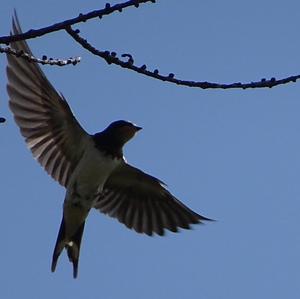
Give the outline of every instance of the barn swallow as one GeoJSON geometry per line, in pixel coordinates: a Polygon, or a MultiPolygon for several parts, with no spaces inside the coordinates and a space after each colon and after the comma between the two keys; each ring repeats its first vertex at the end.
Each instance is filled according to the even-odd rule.
{"type": "MultiPolygon", "coordinates": [[[[8,64],[7,68],[9,104],[15,120],[26,142],[34,157],[54,180],[66,188],[62,219],[53,254],[51,270],[55,271],[58,258],[65,248],[70,261],[73,265],[73,278],[77,277],[81,241],[87,216],[92,207],[117,219],[131,229],[152,236],[154,232],[162,237],[165,229],[175,232],[180,228],[189,229],[191,224],[201,223],[206,220],[212,220],[196,213],[183,204],[166,189],[166,185],[158,179],[128,164],[123,156],[123,146],[142,128],[132,123],[124,120],[115,121],[101,132],[92,135],[87,133],[75,118],[64,96],[58,93],[48,80],[38,64],[12,55],[7,55],[8,64]]],[[[26,41],[11,42],[11,47],[16,50],[21,50],[32,55],[26,41]]],[[[22,33],[16,14],[13,20],[13,27],[12,34],[18,34],[22,33]]]]}

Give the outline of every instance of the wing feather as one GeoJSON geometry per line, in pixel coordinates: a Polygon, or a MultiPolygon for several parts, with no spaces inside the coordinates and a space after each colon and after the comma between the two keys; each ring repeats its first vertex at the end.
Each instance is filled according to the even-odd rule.
{"type": "Polygon", "coordinates": [[[176,233],[179,228],[190,229],[190,224],[201,223],[206,220],[211,220],[196,213],[187,207],[176,198],[169,192],[161,181],[124,162],[111,174],[104,186],[104,190],[102,194],[96,202],[94,207],[104,213],[110,216],[118,219],[121,223],[125,224],[128,228],[133,229],[139,233],[144,233],[150,236],[154,233],[160,235],[164,235],[164,228],[176,233]]]}
{"type": "MultiPolygon", "coordinates": [[[[26,142],[34,157],[49,174],[62,185],[66,187],[69,179],[76,166],[83,155],[85,140],[90,137],[84,130],[77,121],[64,97],[58,93],[48,80],[38,64],[34,62],[30,62],[24,58],[11,55],[7,55],[8,64],[7,69],[8,84],[7,89],[9,96],[9,106],[14,115],[14,118],[26,142]]],[[[32,56],[32,53],[25,40],[11,43],[11,47],[16,50],[25,52],[32,56]]],[[[13,19],[13,27],[12,34],[19,34],[22,33],[16,14],[13,19]]]]}

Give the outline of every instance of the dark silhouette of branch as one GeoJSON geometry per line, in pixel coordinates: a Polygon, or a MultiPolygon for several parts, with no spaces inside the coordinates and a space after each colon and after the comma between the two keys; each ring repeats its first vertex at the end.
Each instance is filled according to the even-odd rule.
{"type": "Polygon", "coordinates": [[[57,59],[49,58],[49,60],[45,54],[42,58],[42,59],[37,58],[23,51],[18,51],[9,47],[4,48],[0,46],[0,53],[4,53],[17,56],[32,62],[36,62],[45,65],[45,64],[50,65],[63,66],[68,65],[70,64],[75,65],[81,61],[81,57],[77,57],[66,59],[57,59]]]}
{"type": "Polygon", "coordinates": [[[139,5],[149,2],[155,3],[156,0],[132,0],[122,3],[116,4],[112,6],[107,2],[104,9],[97,10],[84,14],[79,14],[79,16],[71,19],[66,20],[62,22],[57,23],[50,26],[44,27],[36,30],[32,29],[24,33],[16,35],[12,35],[4,36],[0,37],[0,44],[7,44],[7,45],[11,42],[21,40],[29,39],[39,37],[49,33],[65,29],[66,27],[86,21],[97,17],[101,18],[106,15],[108,15],[117,11],[122,12],[123,9],[132,6],[139,7],[139,5]]]}
{"type": "Polygon", "coordinates": [[[280,85],[286,84],[291,82],[295,82],[300,79],[300,75],[292,76],[278,80],[274,77],[268,80],[264,78],[259,81],[247,83],[243,83],[239,82],[235,83],[225,84],[206,82],[198,82],[194,81],[182,80],[175,78],[174,73],[169,73],[167,76],[159,74],[158,68],[153,71],[147,70],[147,65],[138,66],[134,65],[134,60],[131,54],[122,54],[121,56],[129,59],[125,61],[118,58],[116,52],[102,51],[97,49],[87,42],[87,40],[83,38],[79,35],[79,30],[74,30],[70,27],[67,27],[66,30],[75,41],[79,43],[82,47],[86,49],[93,54],[102,58],[109,64],[115,64],[122,67],[136,72],[159,80],[168,82],[173,83],[179,85],[190,87],[195,87],[203,89],[235,89],[264,88],[271,88],[280,85]]]}
{"type": "MultiPolygon", "coordinates": [[[[269,79],[264,78],[259,81],[244,83],[238,82],[226,84],[202,81],[181,80],[175,77],[174,73],[170,73],[167,75],[160,75],[158,68],[153,71],[147,70],[147,65],[137,66],[134,64],[134,60],[131,54],[125,54],[121,55],[124,59],[118,58],[116,52],[102,51],[94,47],[79,35],[79,30],[74,30],[70,27],[72,25],[92,19],[97,17],[101,18],[112,13],[117,11],[121,12],[125,8],[133,6],[137,7],[141,4],[149,2],[155,3],[155,0],[131,0],[123,3],[116,4],[112,6],[108,3],[106,4],[104,9],[96,10],[85,14],[81,14],[75,18],[66,20],[62,22],[46,27],[35,30],[31,30],[17,35],[6,36],[0,37],[0,43],[7,43],[20,40],[33,38],[64,29],[76,41],[83,47],[93,54],[102,58],[109,64],[115,64],[125,68],[155,79],[168,82],[182,86],[193,87],[204,89],[238,89],[261,88],[271,88],[280,85],[286,84],[291,82],[295,82],[300,79],[300,75],[295,75],[280,79],[273,78],[269,79]]],[[[0,48],[0,53],[3,52],[10,54],[19,56],[29,60],[44,64],[56,65],[60,66],[68,64],[75,64],[79,62],[80,58],[71,58],[67,60],[53,59],[43,56],[43,59],[38,59],[25,53],[13,53],[10,48],[0,48]]]]}

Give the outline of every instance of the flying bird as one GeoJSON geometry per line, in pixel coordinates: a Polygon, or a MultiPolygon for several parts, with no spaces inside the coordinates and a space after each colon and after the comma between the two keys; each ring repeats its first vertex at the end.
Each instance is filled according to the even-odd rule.
{"type": "MultiPolygon", "coordinates": [[[[65,248],[73,267],[73,278],[77,277],[81,241],[87,216],[92,208],[117,219],[131,229],[151,236],[155,233],[162,236],[165,229],[175,232],[180,228],[189,229],[191,224],[201,223],[210,219],[202,216],[191,210],[170,193],[162,181],[128,164],[123,156],[123,147],[142,128],[128,121],[119,120],[112,123],[101,132],[94,134],[88,134],[75,118],[64,96],[56,91],[37,63],[11,55],[7,55],[8,64],[7,68],[9,104],[15,120],[26,142],[34,157],[54,180],[66,188],[62,219],[52,258],[51,271],[55,271],[58,258],[65,248]]],[[[25,41],[11,42],[11,48],[33,55],[25,41]]],[[[12,34],[20,34],[22,31],[16,15],[13,19],[13,27],[12,34]]]]}

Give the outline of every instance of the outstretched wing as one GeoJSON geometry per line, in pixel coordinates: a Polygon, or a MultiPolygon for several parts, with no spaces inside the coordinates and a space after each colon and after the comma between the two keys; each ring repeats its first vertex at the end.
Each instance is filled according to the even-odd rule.
{"type": "Polygon", "coordinates": [[[194,212],[177,199],[165,188],[163,183],[159,180],[126,163],[122,163],[111,175],[104,186],[103,192],[97,201],[94,207],[104,213],[112,217],[117,218],[120,222],[125,224],[128,228],[133,229],[139,233],[144,233],[151,236],[154,232],[160,235],[164,235],[164,228],[176,233],[179,227],[186,229],[190,229],[190,224],[200,223],[204,220],[211,220],[194,212]]]}
{"type": "MultiPolygon", "coordinates": [[[[25,59],[11,55],[7,55],[8,64],[7,69],[8,82],[7,89],[10,98],[9,103],[10,108],[14,115],[15,120],[33,155],[50,175],[63,186],[67,186],[70,177],[82,155],[84,142],[89,136],[80,125],[72,114],[71,110],[63,96],[60,96],[48,80],[37,63],[30,62],[25,59]]],[[[31,51],[25,41],[18,41],[11,43],[11,47],[16,50],[25,52],[32,55],[31,51]]],[[[16,15],[13,19],[13,34],[20,34],[22,31],[16,15]]]]}

